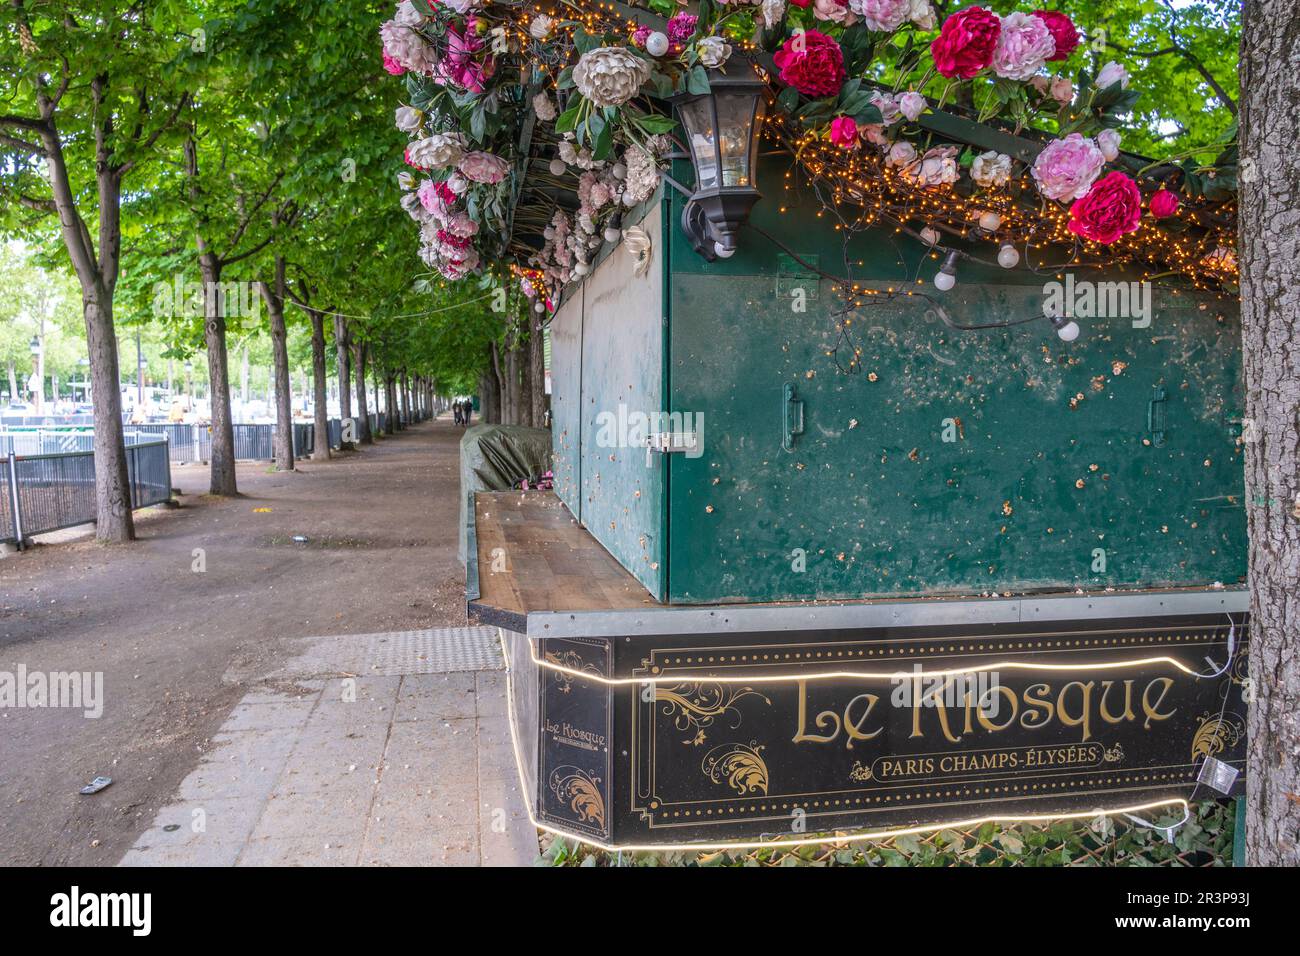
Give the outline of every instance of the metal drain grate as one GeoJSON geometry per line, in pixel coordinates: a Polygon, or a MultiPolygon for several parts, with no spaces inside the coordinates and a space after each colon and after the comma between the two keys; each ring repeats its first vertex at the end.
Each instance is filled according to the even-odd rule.
{"type": "Polygon", "coordinates": [[[311,638],[301,639],[299,653],[272,676],[305,678],[340,674],[386,676],[440,673],[458,671],[501,670],[504,665],[496,629],[489,627],[465,627],[311,638]]]}

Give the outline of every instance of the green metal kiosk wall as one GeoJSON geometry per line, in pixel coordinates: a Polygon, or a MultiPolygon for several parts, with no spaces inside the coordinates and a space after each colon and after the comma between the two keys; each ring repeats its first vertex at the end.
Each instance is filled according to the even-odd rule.
{"type": "MultiPolygon", "coordinates": [[[[662,210],[642,223],[654,234],[652,266],[646,278],[633,277],[627,262],[608,262],[571,294],[554,322],[556,487],[575,515],[660,601],[706,603],[1234,584],[1245,575],[1245,524],[1240,451],[1240,333],[1235,306],[1214,297],[1155,286],[1150,326],[1135,328],[1132,316],[1080,319],[1080,339],[1065,344],[1045,320],[1003,330],[960,332],[947,329],[917,297],[863,308],[852,315],[851,342],[840,341],[834,290],[753,230],[743,232],[736,256],[708,264],[679,239],[680,197],[670,191],[662,210]],[[702,415],[703,455],[656,456],[648,468],[644,449],[596,447],[595,418],[619,405],[702,415]],[[787,387],[802,404],[805,430],[783,449],[787,387]],[[842,363],[859,347],[859,371],[841,374],[827,353],[839,343],[842,363]]],[[[839,237],[811,205],[780,194],[784,164],[765,165],[752,222],[833,275],[847,270],[839,237]]],[[[970,324],[1042,312],[1045,275],[964,264],[944,303],[955,321],[970,324]]],[[[936,267],[914,240],[885,231],[858,238],[848,254],[855,278],[928,290],[936,267]]],[[[1076,281],[1128,281],[1135,275],[1078,271],[1076,281]]]]}

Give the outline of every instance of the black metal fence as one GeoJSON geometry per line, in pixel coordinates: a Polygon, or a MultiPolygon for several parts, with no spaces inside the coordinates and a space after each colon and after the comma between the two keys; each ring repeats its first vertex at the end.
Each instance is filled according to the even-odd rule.
{"type": "MultiPolygon", "coordinates": [[[[90,450],[39,455],[19,455],[9,452],[0,469],[0,540],[21,543],[35,535],[94,521],[96,516],[94,455],[90,450]]],[[[164,437],[129,445],[126,449],[129,491],[133,509],[166,502],[172,496],[168,440],[164,437]]]]}

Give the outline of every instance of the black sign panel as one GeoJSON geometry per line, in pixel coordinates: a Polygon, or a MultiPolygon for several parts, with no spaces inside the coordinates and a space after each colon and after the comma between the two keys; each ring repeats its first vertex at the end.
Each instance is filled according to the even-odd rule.
{"type": "MultiPolygon", "coordinates": [[[[919,628],[746,635],[731,638],[635,637],[611,641],[618,677],[647,682],[612,685],[552,672],[569,680],[569,693],[613,704],[614,799],[613,842],[650,844],[798,835],[830,831],[1111,810],[1240,793],[1244,787],[1246,707],[1249,698],[1243,621],[1209,617],[958,628],[919,628]],[[1198,782],[1207,757],[1222,762],[1217,787],[1198,782]]],[[[608,708],[582,716],[587,728],[608,717],[608,708]]],[[[555,752],[564,732],[552,723],[552,739],[545,759],[555,752]]],[[[547,658],[568,642],[546,640],[547,658]]]]}
{"type": "Polygon", "coordinates": [[[610,672],[611,645],[607,640],[559,639],[547,641],[543,660],[567,670],[543,670],[540,683],[541,700],[539,709],[540,761],[537,804],[540,818],[568,831],[604,840],[610,837],[609,800],[611,772],[610,756],[611,727],[609,694],[605,685],[577,677],[568,671],[606,677],[610,672]]]}

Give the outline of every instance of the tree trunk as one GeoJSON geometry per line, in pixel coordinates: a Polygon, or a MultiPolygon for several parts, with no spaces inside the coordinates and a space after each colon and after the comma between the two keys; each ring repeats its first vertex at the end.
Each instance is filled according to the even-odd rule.
{"type": "Polygon", "coordinates": [[[482,423],[497,424],[501,423],[501,411],[499,402],[500,392],[498,349],[496,342],[491,342],[488,347],[488,361],[485,369],[480,378],[480,415],[482,423]]]}
{"type": "Polygon", "coordinates": [[[237,496],[237,487],[225,314],[220,292],[221,265],[213,254],[205,252],[200,254],[200,271],[203,282],[203,296],[205,323],[204,330],[208,358],[211,416],[210,494],[220,496],[237,496]]]}
{"type": "Polygon", "coordinates": [[[83,311],[86,329],[93,401],[95,486],[96,500],[96,538],[102,542],[121,543],[131,541],[135,537],[126,453],[123,432],[118,353],[113,324],[111,297],[83,294],[83,311]]]}
{"type": "Polygon", "coordinates": [[[394,374],[386,371],[384,378],[386,415],[385,426],[385,435],[395,435],[398,429],[397,412],[395,400],[395,393],[394,374]]]}
{"type": "Polygon", "coordinates": [[[326,347],[324,332],[324,315],[320,312],[308,309],[312,330],[313,393],[314,416],[312,461],[328,460],[331,456],[328,434],[328,413],[326,347]]]}
{"type": "MultiPolygon", "coordinates": [[[[351,396],[351,361],[350,338],[345,318],[335,315],[334,325],[341,425],[341,433],[340,450],[353,450],[353,442],[345,440],[349,432],[348,423],[352,417],[351,396]]],[[[355,425],[352,431],[355,435],[355,425]]]]}
{"type": "Polygon", "coordinates": [[[360,444],[373,445],[374,441],[370,425],[368,402],[366,392],[366,361],[368,348],[364,341],[353,341],[352,349],[355,360],[355,380],[358,423],[357,434],[360,444]]]}
{"type": "MultiPolygon", "coordinates": [[[[76,195],[71,185],[54,114],[55,106],[42,85],[36,94],[45,122],[39,133],[61,235],[81,287],[92,386],[96,509],[96,537],[100,542],[123,543],[135,539],[121,409],[120,374],[116,336],[113,321],[113,300],[121,254],[120,203],[122,169],[113,163],[107,139],[107,122],[96,125],[96,181],[98,201],[99,247],[97,258],[88,227],[78,211],[76,195]]],[[[97,108],[105,100],[108,77],[100,74],[90,81],[97,108]]]]}
{"type": "Polygon", "coordinates": [[[275,465],[278,471],[294,471],[293,426],[290,374],[287,347],[287,331],[284,314],[284,259],[276,257],[276,278],[274,287],[258,282],[259,290],[267,306],[273,350],[273,379],[276,415],[276,424],[273,432],[275,465]]]}
{"type": "Polygon", "coordinates": [[[403,420],[408,427],[412,422],[409,381],[407,371],[402,370],[400,380],[400,388],[403,420]]]}
{"type": "Polygon", "coordinates": [[[530,317],[529,360],[529,373],[531,377],[530,397],[531,395],[530,424],[536,428],[545,427],[545,378],[544,333],[541,314],[535,312],[530,307],[528,313],[530,317]]]}
{"type": "Polygon", "coordinates": [[[1246,854],[1249,865],[1300,865],[1300,577],[1300,353],[1300,287],[1296,283],[1297,244],[1300,233],[1300,155],[1294,147],[1300,123],[1300,1],[1296,0],[1250,0],[1245,4],[1241,50],[1240,252],[1244,370],[1249,431],[1244,431],[1251,590],[1249,672],[1254,701],[1249,710],[1246,854]]]}

